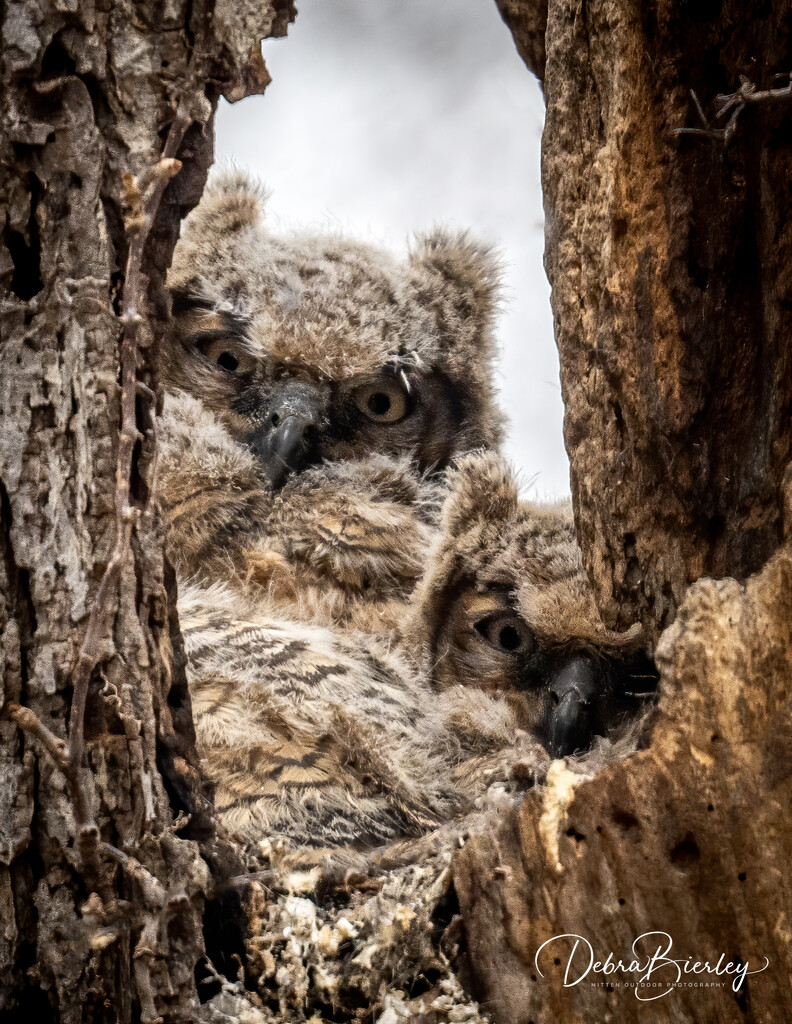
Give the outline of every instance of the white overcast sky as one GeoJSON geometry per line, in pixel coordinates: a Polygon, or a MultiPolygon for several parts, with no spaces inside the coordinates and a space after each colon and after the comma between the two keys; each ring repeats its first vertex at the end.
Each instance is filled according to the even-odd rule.
{"type": "Polygon", "coordinates": [[[217,156],[252,170],[272,192],[267,214],[274,226],[333,225],[402,253],[409,234],[438,222],[467,227],[500,246],[507,264],[505,306],[497,329],[502,353],[497,372],[502,402],[510,421],[507,455],[518,468],[527,493],[546,496],[568,494],[568,464],[562,441],[562,409],[547,283],[542,264],[543,218],[539,173],[540,141],[544,110],[539,84],[523,65],[492,0],[298,0],[299,14],[286,39],[265,41],[263,52],[273,81],[263,97],[252,97],[232,106],[223,102],[217,117],[217,156]]]}

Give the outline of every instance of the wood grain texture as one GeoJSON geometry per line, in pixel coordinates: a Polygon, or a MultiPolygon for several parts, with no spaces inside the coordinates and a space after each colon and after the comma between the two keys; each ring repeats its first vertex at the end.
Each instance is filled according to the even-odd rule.
{"type": "Polygon", "coordinates": [[[257,46],[263,35],[282,34],[293,12],[290,3],[88,4],[19,2],[2,7],[2,129],[0,133],[0,315],[3,324],[0,351],[0,642],[4,680],[0,724],[0,1010],[5,1018],[68,1021],[192,1021],[198,1005],[193,967],[203,953],[201,914],[212,857],[212,823],[201,804],[185,676],[170,652],[178,633],[163,556],[162,530],[148,503],[153,477],[157,328],[165,303],[164,278],[182,217],[198,200],[212,154],[211,119],[218,98],[263,90],[269,80],[257,46]],[[120,415],[119,362],[122,314],[134,317],[137,345],[137,394],[129,492],[131,549],[106,597],[108,615],[100,617],[99,658],[88,685],[84,749],[71,786],[32,733],[21,733],[8,717],[9,705],[22,704],[56,740],[67,737],[75,665],[101,580],[116,544],[116,502],[120,415]],[[145,193],[178,108],[190,125],[178,152],[183,170],[140,224],[130,197],[145,193]],[[86,799],[100,865],[96,877],[87,874],[73,797],[75,784],[86,799]],[[124,270],[133,238],[145,239],[144,272],[125,291],[124,270]],[[194,814],[188,828],[173,819],[180,808],[194,814]],[[160,769],[169,774],[170,800],[160,769]]]}
{"type": "Polygon", "coordinates": [[[771,88],[790,65],[789,11],[784,5],[676,4],[550,1],[545,42],[547,119],[543,144],[543,180],[547,217],[547,258],[560,359],[575,515],[586,565],[604,615],[612,626],[640,617],[655,638],[662,693],[642,750],[584,781],[575,780],[558,764],[490,843],[474,839],[458,856],[454,870],[478,997],[500,1024],[589,1024],[594,1021],[770,1023],[789,1018],[792,951],[789,928],[790,678],[790,417],[788,184],[792,150],[789,103],[755,104],[740,112],[732,136],[674,134],[678,128],[703,127],[692,91],[716,128],[717,95],[736,91],[744,74],[760,89],[771,88]],[[656,1003],[640,1003],[631,989],[603,984],[563,987],[564,955],[535,963],[542,942],[563,933],[583,935],[603,960],[609,952],[628,959],[634,939],[652,929],[670,934],[675,956],[717,962],[720,956],[768,970],[748,977],[745,987],[676,988],[656,1003]]]}
{"type": "Polygon", "coordinates": [[[585,561],[610,624],[642,618],[656,635],[671,622],[688,584],[703,575],[745,577],[762,566],[781,538],[779,486],[792,449],[792,362],[787,341],[792,327],[787,183],[792,169],[792,104],[765,104],[745,110],[729,143],[675,133],[676,129],[700,125],[691,90],[713,120],[717,94],[734,92],[743,73],[759,88],[770,87],[792,60],[787,6],[732,3],[683,6],[662,3],[565,0],[549,4],[542,173],[546,212],[546,266],[551,285],[575,512],[585,561]]]}

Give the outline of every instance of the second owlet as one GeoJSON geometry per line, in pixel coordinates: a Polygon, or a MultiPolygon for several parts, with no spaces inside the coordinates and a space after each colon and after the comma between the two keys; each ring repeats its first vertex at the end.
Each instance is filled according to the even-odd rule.
{"type": "Polygon", "coordinates": [[[492,369],[499,269],[491,250],[461,234],[439,230],[417,239],[407,258],[401,261],[376,248],[333,234],[274,235],[262,222],[262,195],[245,177],[221,177],[188,220],[169,278],[174,314],[163,348],[163,375],[167,392],[160,497],[168,516],[170,549],[181,575],[207,581],[253,575],[284,598],[313,589],[326,597],[329,585],[346,595],[408,594],[420,574],[438,493],[432,481],[461,453],[498,446],[502,421],[494,403],[492,369]]]}

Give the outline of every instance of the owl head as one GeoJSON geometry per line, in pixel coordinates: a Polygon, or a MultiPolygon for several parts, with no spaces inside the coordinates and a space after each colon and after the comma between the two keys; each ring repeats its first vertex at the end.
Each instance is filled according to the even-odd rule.
{"type": "Polygon", "coordinates": [[[496,446],[501,436],[501,418],[494,404],[492,373],[494,355],[493,324],[498,304],[499,264],[491,249],[462,234],[439,229],[417,239],[405,260],[399,261],[380,249],[333,234],[274,235],[262,220],[264,193],[239,173],[219,177],[186,223],[169,278],[174,310],[164,350],[163,371],[166,385],[190,392],[215,413],[237,440],[253,449],[274,488],[312,462],[358,458],[364,454],[409,455],[421,471],[442,470],[459,453],[496,446]]]}
{"type": "Polygon", "coordinates": [[[654,688],[655,670],[646,654],[642,628],[637,624],[624,633],[612,632],[602,622],[581,559],[569,503],[541,504],[520,501],[515,481],[507,465],[493,453],[464,457],[450,474],[451,491],[443,511],[441,529],[425,576],[416,593],[412,636],[431,672],[434,686],[442,690],[458,683],[507,693],[525,728],[534,733],[555,757],[586,749],[595,735],[608,735],[627,712],[640,706],[639,695],[654,688]]]}

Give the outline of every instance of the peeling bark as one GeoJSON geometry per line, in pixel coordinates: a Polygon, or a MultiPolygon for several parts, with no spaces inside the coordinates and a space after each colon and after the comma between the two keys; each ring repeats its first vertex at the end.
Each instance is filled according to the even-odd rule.
{"type": "Polygon", "coordinates": [[[530,70],[543,82],[544,80],[546,59],[545,40],[548,12],[548,0],[496,0],[497,7],[505,23],[512,33],[518,52],[530,70]]]}
{"type": "Polygon", "coordinates": [[[212,154],[212,114],[220,94],[232,99],[264,89],[269,79],[258,48],[263,36],[283,33],[294,12],[290,2],[112,5],[21,2],[2,5],[0,244],[2,343],[0,350],[0,649],[4,663],[0,733],[0,1007],[8,1019],[76,1021],[191,1021],[198,1008],[194,969],[203,953],[201,918],[212,867],[219,872],[219,850],[198,780],[186,682],[171,647],[178,632],[157,517],[147,504],[154,470],[157,323],[167,309],[164,282],[181,218],[199,199],[212,154]]]}

